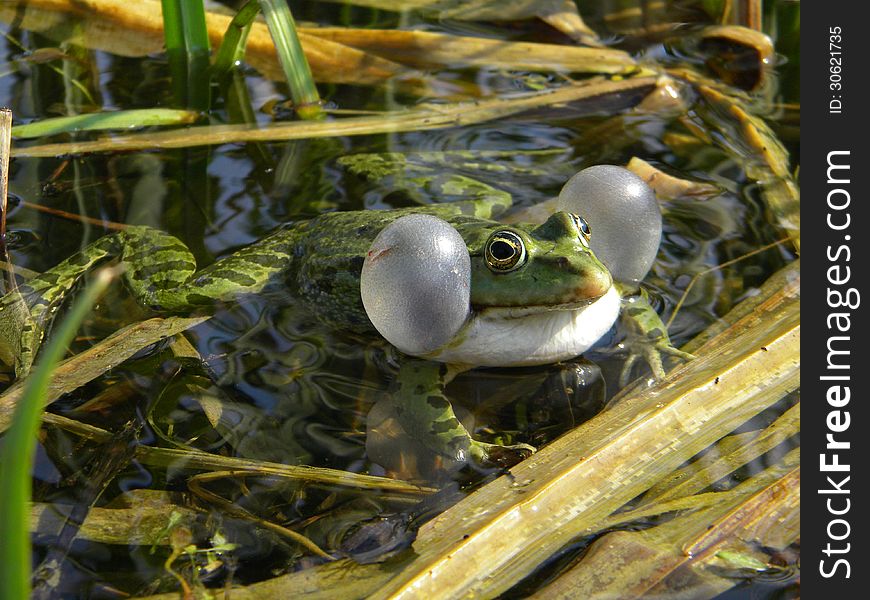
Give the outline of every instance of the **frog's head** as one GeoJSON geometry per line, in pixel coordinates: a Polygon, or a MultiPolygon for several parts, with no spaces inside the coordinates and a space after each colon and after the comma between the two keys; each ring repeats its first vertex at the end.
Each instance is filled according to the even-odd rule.
{"type": "Polygon", "coordinates": [[[609,271],[595,256],[589,246],[591,231],[583,218],[566,212],[557,212],[539,226],[509,226],[491,223],[471,231],[460,224],[457,228],[466,240],[471,260],[470,314],[463,327],[444,347],[423,356],[444,362],[483,366],[515,366],[545,364],[576,357],[591,347],[613,324],[619,312],[619,296],[609,271]]]}
{"type": "Polygon", "coordinates": [[[361,275],[361,294],[364,308],[378,332],[405,353],[443,362],[479,366],[506,366],[543,364],[578,356],[596,342],[611,326],[618,314],[619,298],[608,270],[589,249],[590,230],[584,219],[566,212],[558,212],[539,226],[510,226],[471,217],[453,217],[449,223],[429,215],[410,215],[399,218],[379,233],[366,256],[361,275]]]}
{"type": "Polygon", "coordinates": [[[516,226],[494,225],[476,233],[471,239],[466,239],[471,257],[471,304],[474,311],[492,316],[514,317],[553,310],[573,310],[589,305],[605,295],[612,288],[612,279],[609,271],[593,254],[589,246],[591,232],[584,218],[565,212],[556,212],[544,223],[537,226],[516,226]]]}

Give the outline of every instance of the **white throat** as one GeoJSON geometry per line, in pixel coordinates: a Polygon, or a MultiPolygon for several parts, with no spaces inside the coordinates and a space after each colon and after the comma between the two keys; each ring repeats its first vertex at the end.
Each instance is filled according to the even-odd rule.
{"type": "Polygon", "coordinates": [[[614,286],[603,296],[591,304],[577,309],[548,311],[509,318],[498,316],[476,315],[460,334],[461,341],[454,341],[441,350],[428,354],[426,358],[447,363],[497,367],[538,365],[551,363],[576,357],[586,351],[609,330],[617,318],[620,307],[620,296],[614,286]]]}

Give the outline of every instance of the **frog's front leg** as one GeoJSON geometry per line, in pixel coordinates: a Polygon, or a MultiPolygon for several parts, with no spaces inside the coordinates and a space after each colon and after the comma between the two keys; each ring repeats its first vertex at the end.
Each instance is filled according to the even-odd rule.
{"type": "Polygon", "coordinates": [[[470,460],[479,465],[509,467],[530,455],[536,450],[527,444],[504,446],[482,442],[474,439],[456,415],[445,393],[445,387],[453,378],[465,369],[431,361],[408,359],[402,365],[389,395],[374,406],[369,414],[367,424],[367,452],[373,461],[394,471],[427,471],[416,464],[410,466],[408,462],[418,462],[418,457],[411,456],[418,450],[428,454],[446,470],[464,465],[470,460]],[[404,453],[396,451],[397,443],[409,451],[404,453]]]}
{"type": "Polygon", "coordinates": [[[642,289],[631,294],[629,289],[620,284],[622,300],[620,318],[627,337],[618,345],[617,350],[626,350],[628,355],[620,375],[620,385],[624,387],[629,381],[632,368],[641,357],[650,367],[656,380],[666,376],[662,360],[662,353],[684,360],[691,360],[694,356],[672,346],[665,326],[660,317],[650,305],[646,294],[642,289]]]}
{"type": "Polygon", "coordinates": [[[36,276],[0,298],[0,361],[13,367],[20,378],[28,373],[48,327],[70,291],[83,274],[96,264],[117,252],[115,236],[106,236],[87,246],[75,255],[42,274],[36,276]]]}

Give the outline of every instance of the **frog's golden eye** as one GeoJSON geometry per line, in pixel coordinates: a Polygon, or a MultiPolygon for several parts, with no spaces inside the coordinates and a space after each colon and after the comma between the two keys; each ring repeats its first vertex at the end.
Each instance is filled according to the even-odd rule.
{"type": "Polygon", "coordinates": [[[526,262],[526,249],[522,238],[514,232],[504,229],[493,234],[486,243],[484,255],[486,263],[489,269],[497,273],[505,273],[521,267],[526,262]]]}
{"type": "Polygon", "coordinates": [[[574,214],[571,214],[571,216],[574,221],[577,228],[580,233],[580,238],[581,242],[588,247],[591,236],[591,229],[588,223],[584,218],[574,214]]]}

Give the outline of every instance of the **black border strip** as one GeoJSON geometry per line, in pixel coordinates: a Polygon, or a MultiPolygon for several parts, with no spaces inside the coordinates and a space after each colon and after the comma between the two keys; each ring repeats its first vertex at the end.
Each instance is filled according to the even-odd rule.
{"type": "Polygon", "coordinates": [[[870,354],[862,350],[868,339],[867,315],[870,310],[867,280],[870,275],[870,218],[867,211],[870,164],[868,158],[870,98],[867,93],[870,30],[867,25],[865,3],[841,0],[803,2],[801,45],[801,144],[800,177],[802,204],[802,290],[802,365],[808,369],[803,375],[802,446],[802,510],[801,567],[802,597],[811,598],[831,597],[856,598],[866,594],[867,521],[870,453],[865,440],[870,438],[865,375],[870,373],[870,354]]]}

